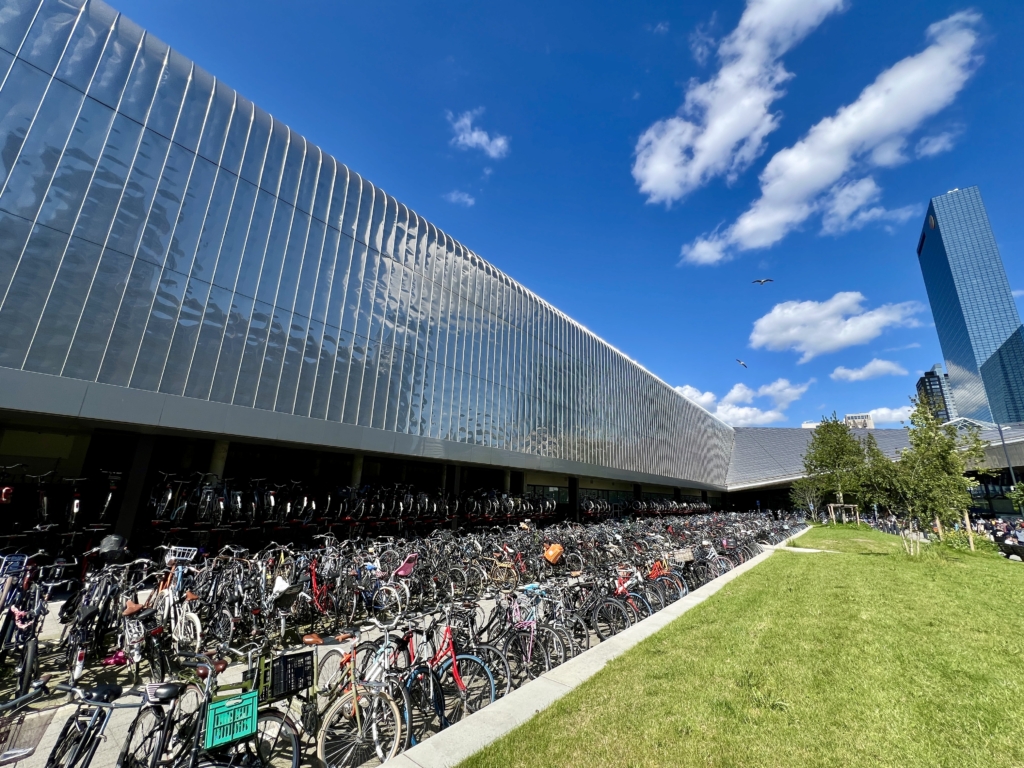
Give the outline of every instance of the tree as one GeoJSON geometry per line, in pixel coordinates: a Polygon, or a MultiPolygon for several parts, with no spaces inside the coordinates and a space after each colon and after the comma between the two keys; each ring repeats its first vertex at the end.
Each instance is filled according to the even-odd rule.
{"type": "Polygon", "coordinates": [[[860,484],[861,488],[860,497],[864,504],[875,504],[891,512],[901,507],[900,478],[900,468],[898,463],[884,453],[878,445],[874,435],[868,434],[864,442],[865,461],[862,467],[860,484]]]}
{"type": "Polygon", "coordinates": [[[845,495],[857,495],[861,486],[865,458],[863,445],[855,437],[848,426],[833,413],[831,418],[824,417],[817,427],[804,455],[804,466],[806,477],[813,478],[823,492],[833,494],[838,504],[844,504],[845,495]]]}
{"type": "Polygon", "coordinates": [[[943,527],[961,521],[965,523],[973,550],[974,546],[968,511],[972,502],[971,489],[977,486],[978,480],[965,476],[966,469],[984,470],[984,446],[977,428],[972,426],[960,432],[955,425],[941,424],[926,404],[912,399],[915,406],[910,418],[912,426],[908,435],[910,446],[902,452],[898,465],[897,481],[897,494],[908,512],[933,521],[941,540],[944,536],[943,527]]]}
{"type": "Polygon", "coordinates": [[[808,510],[813,516],[820,508],[823,495],[819,484],[814,477],[805,477],[797,480],[793,483],[790,493],[790,499],[795,507],[808,510]]]}

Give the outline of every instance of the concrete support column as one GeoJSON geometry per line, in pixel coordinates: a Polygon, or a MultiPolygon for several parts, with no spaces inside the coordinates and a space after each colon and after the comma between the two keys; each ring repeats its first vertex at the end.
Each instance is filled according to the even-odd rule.
{"type": "Polygon", "coordinates": [[[569,508],[570,514],[575,521],[579,523],[581,514],[579,496],[579,478],[575,477],[568,477],[568,486],[569,508]]]}
{"type": "Polygon", "coordinates": [[[442,463],[441,468],[439,486],[442,493],[446,493],[447,489],[447,479],[448,469],[447,465],[443,464],[442,463]]]}
{"type": "Polygon", "coordinates": [[[124,537],[126,541],[130,541],[135,525],[137,513],[145,490],[145,483],[155,442],[155,435],[144,434],[139,436],[134,457],[129,472],[122,501],[115,526],[115,533],[124,537]]]}
{"type": "Polygon", "coordinates": [[[350,482],[350,486],[353,488],[359,488],[361,484],[364,459],[363,454],[354,454],[350,482]]]}
{"type": "Polygon", "coordinates": [[[217,440],[214,444],[208,472],[215,475],[219,478],[223,479],[224,471],[229,450],[230,442],[226,440],[217,440]]]}
{"type": "Polygon", "coordinates": [[[708,495],[706,490],[702,490],[701,493],[701,501],[705,503],[709,502],[708,501],[708,495]]]}
{"type": "Polygon", "coordinates": [[[511,490],[511,469],[504,469],[503,490],[505,493],[509,493],[511,490]]]}

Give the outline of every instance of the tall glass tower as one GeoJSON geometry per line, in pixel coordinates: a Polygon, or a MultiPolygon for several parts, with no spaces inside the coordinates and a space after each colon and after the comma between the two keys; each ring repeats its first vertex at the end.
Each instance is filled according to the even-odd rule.
{"type": "Polygon", "coordinates": [[[917,247],[917,251],[956,406],[960,416],[986,421],[1012,422],[1024,420],[1024,339],[1019,316],[979,190],[974,186],[964,189],[956,189],[931,199],[917,247]]]}

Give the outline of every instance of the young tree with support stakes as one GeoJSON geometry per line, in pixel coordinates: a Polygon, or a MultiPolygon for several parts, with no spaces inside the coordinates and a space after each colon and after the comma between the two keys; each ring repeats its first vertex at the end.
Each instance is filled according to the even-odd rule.
{"type": "Polygon", "coordinates": [[[816,478],[808,476],[799,479],[794,482],[790,491],[790,499],[795,507],[807,510],[813,515],[820,509],[823,497],[822,491],[816,478]]]}
{"type": "MultiPolygon", "coordinates": [[[[846,495],[857,496],[861,487],[865,457],[863,446],[852,433],[848,425],[833,413],[830,419],[825,416],[817,427],[804,455],[804,469],[808,478],[813,478],[822,492],[834,495],[838,504],[844,504],[846,495]]],[[[835,521],[834,513],[830,513],[833,525],[835,521]]]]}
{"type": "Polygon", "coordinates": [[[897,464],[897,494],[907,512],[932,521],[941,540],[944,536],[944,528],[963,521],[967,530],[971,549],[974,550],[974,540],[968,511],[972,502],[971,489],[978,485],[978,481],[965,475],[967,469],[984,470],[984,446],[978,428],[971,426],[961,431],[954,425],[941,423],[927,405],[912,398],[915,407],[910,417],[911,425],[908,436],[910,447],[903,451],[897,464]]]}

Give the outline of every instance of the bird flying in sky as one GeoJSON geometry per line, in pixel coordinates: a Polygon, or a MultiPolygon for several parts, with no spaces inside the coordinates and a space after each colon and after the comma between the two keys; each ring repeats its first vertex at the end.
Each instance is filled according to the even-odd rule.
{"type": "Polygon", "coordinates": [[[746,368],[748,367],[746,363],[743,361],[739,359],[736,359],[736,363],[737,361],[742,367],[746,368]]]}
{"type": "Polygon", "coordinates": [[[764,284],[769,282],[773,282],[773,279],[768,278],[766,279],[757,279],[751,282],[761,285],[765,285],[764,284]]]}

